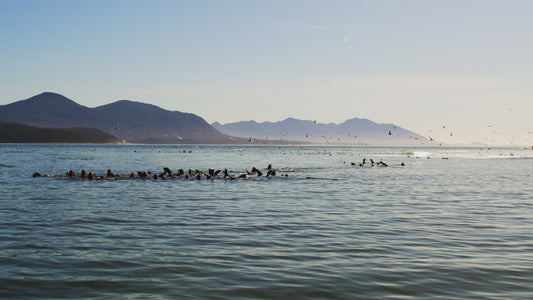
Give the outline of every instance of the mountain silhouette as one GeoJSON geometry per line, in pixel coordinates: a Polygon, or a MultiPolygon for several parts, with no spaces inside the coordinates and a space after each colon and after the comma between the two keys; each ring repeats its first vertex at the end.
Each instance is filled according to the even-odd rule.
{"type": "MultiPolygon", "coordinates": [[[[290,118],[277,122],[265,122],[245,121],[223,125],[217,122],[210,125],[198,115],[176,111],[169,111],[150,104],[126,100],[122,100],[94,108],[83,106],[59,94],[46,92],[27,99],[0,106],[0,122],[21,124],[43,128],[75,128],[79,134],[88,128],[95,128],[115,137],[119,142],[158,144],[246,144],[250,143],[269,144],[300,144],[304,143],[350,145],[414,145],[427,142],[427,138],[393,124],[379,124],[367,119],[352,118],[340,124],[331,123],[325,124],[312,121],[290,118]]],[[[18,128],[19,132],[31,131],[35,132],[40,129],[33,128],[18,128]]],[[[101,136],[104,142],[108,142],[107,137],[101,136]]],[[[47,130],[48,135],[54,135],[47,130]]]]}
{"type": "Polygon", "coordinates": [[[96,143],[100,144],[105,143],[117,143],[116,138],[97,129],[93,128],[44,128],[14,123],[8,123],[0,122],[0,143],[96,143]]]}
{"type": "Polygon", "coordinates": [[[367,119],[363,119],[355,118],[347,120],[341,124],[329,123],[326,124],[308,120],[300,120],[293,118],[289,118],[278,122],[264,122],[260,123],[253,121],[243,121],[234,123],[222,124],[216,122],[211,125],[222,132],[233,136],[263,139],[274,141],[286,140],[303,141],[315,144],[361,145],[413,145],[420,144],[427,141],[425,137],[393,124],[379,124],[367,119]]]}
{"type": "Polygon", "coordinates": [[[65,128],[77,127],[96,128],[115,137],[120,141],[132,143],[191,144],[224,144],[247,143],[245,139],[234,138],[222,133],[215,129],[200,117],[194,114],[175,111],[168,111],[153,105],[133,101],[123,100],[94,108],[85,107],[59,94],[46,92],[24,100],[19,101],[9,104],[0,106],[0,121],[42,127],[65,128]]]}

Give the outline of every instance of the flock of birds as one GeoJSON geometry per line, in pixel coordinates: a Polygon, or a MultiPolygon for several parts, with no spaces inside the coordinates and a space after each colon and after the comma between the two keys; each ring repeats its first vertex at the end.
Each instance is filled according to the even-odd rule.
{"type": "MultiPolygon", "coordinates": [[[[432,142],[437,142],[430,134],[437,133],[430,129],[427,135],[427,141],[432,142]]],[[[393,136],[393,131],[397,129],[397,126],[393,126],[392,129],[385,133],[389,136],[393,136]]],[[[115,128],[113,129],[113,133],[120,131],[120,123],[116,122],[115,128]]],[[[332,141],[333,137],[329,137],[322,135],[321,138],[323,138],[327,145],[329,143],[328,139],[332,141]]],[[[262,143],[253,137],[249,137],[248,143],[255,143],[253,142],[262,143]]],[[[183,137],[174,132],[171,133],[179,140],[183,140],[183,137]]],[[[347,135],[351,138],[356,139],[358,136],[348,132],[347,135]]],[[[509,142],[511,145],[515,143],[515,138],[517,137],[512,137],[509,142]]],[[[312,134],[306,133],[305,136],[306,140],[309,140],[312,134]]],[[[449,137],[454,137],[454,132],[448,130],[449,134],[449,137]]],[[[409,136],[408,139],[420,140],[416,137],[409,136]]],[[[447,130],[446,125],[442,125],[442,130],[447,130]]],[[[487,137],[482,138],[487,146],[487,137]]],[[[341,143],[341,137],[336,137],[337,141],[341,143]]],[[[493,133],[500,136],[500,133],[494,130],[493,133]]],[[[149,131],[145,131],[145,135],[147,136],[151,133],[149,131]]],[[[281,140],[284,135],[285,134],[281,133],[279,139],[281,140]]],[[[527,134],[533,134],[533,131],[529,130],[527,134]]],[[[439,146],[443,146],[443,142],[438,142],[439,146]]],[[[313,124],[316,125],[317,121],[313,119],[313,124]]],[[[489,124],[487,128],[492,128],[493,126],[489,124]]],[[[491,143],[495,143],[496,141],[492,139],[491,143]]],[[[231,137],[229,138],[235,141],[235,138],[231,137]]],[[[201,134],[197,131],[195,131],[196,134],[201,134]]],[[[122,138],[123,143],[127,142],[122,138]]],[[[442,132],[438,134],[442,137],[442,132]]],[[[129,133],[134,134],[130,130],[129,133]]],[[[165,136],[169,136],[166,133],[165,136]]],[[[448,135],[448,133],[445,134],[448,135]]]]}
{"type": "MultiPolygon", "coordinates": [[[[442,125],[441,132],[431,130],[433,129],[428,130],[427,136],[427,140],[419,142],[423,144],[427,141],[431,143],[438,143],[439,146],[443,146],[444,143],[449,143],[452,141],[445,137],[457,137],[453,131],[446,128],[446,125],[442,125]],[[431,134],[436,134],[441,138],[435,139],[431,134]]],[[[398,126],[394,126],[384,133],[389,136],[393,139],[397,137],[394,133],[398,126]]],[[[490,142],[493,144],[497,142],[495,139],[489,141],[490,137],[485,136],[482,139],[485,146],[488,146],[490,142]]],[[[334,137],[323,135],[319,137],[322,138],[326,144],[330,144],[329,140],[333,140],[334,137]]],[[[515,144],[517,137],[513,135],[508,142],[511,145],[515,144]]],[[[347,136],[351,138],[356,139],[357,135],[347,132],[347,136]]],[[[497,136],[501,136],[501,133],[495,130],[491,133],[497,136]]],[[[306,140],[310,139],[312,135],[310,133],[306,133],[305,136],[306,140]]],[[[249,143],[253,143],[255,138],[251,136],[248,141],[249,143]]],[[[409,139],[419,140],[419,137],[408,136],[409,139]]],[[[336,137],[337,141],[340,142],[342,141],[342,137],[336,137]]],[[[528,135],[533,133],[530,128],[527,133],[528,135]]],[[[489,124],[487,127],[494,129],[493,125],[489,124]]],[[[280,141],[282,136],[286,135],[280,132],[280,141]]],[[[313,121],[316,126],[316,121],[313,121]]]]}
{"type": "MultiPolygon", "coordinates": [[[[322,138],[326,144],[330,144],[329,140],[333,140],[335,138],[330,136],[321,135],[320,138],[322,138]]],[[[397,126],[393,125],[391,130],[390,128],[385,134],[394,138],[393,133],[393,131],[397,129],[397,126]]],[[[351,133],[352,132],[346,132],[347,136],[352,137],[350,138],[356,139],[358,136],[351,133]]],[[[249,143],[254,143],[257,139],[254,137],[249,137],[248,142],[249,143]]],[[[307,132],[305,135],[305,139],[308,140],[311,138],[312,134],[311,134],[307,132]]],[[[286,135],[281,132],[280,133],[279,140],[281,140],[286,135]]],[[[435,141],[429,134],[428,137],[428,141],[433,142],[435,141]]],[[[419,138],[417,137],[409,136],[408,138],[410,139],[419,140],[419,138]]],[[[341,137],[336,137],[337,141],[341,143],[341,137]]],[[[450,132],[449,136],[453,136],[455,134],[452,132],[450,132]]],[[[313,121],[314,125],[318,124],[316,120],[313,121]]],[[[445,129],[447,128],[444,124],[441,128],[445,129]]],[[[442,142],[438,144],[440,145],[438,146],[442,146],[442,142]]],[[[429,130],[430,133],[433,130],[429,130]]],[[[266,137],[266,140],[268,140],[268,137],[266,137]]],[[[257,141],[258,144],[261,141],[257,141]]]]}
{"type": "MultiPolygon", "coordinates": [[[[82,170],[79,174],[72,170],[70,170],[64,175],[54,175],[46,174],[44,175],[38,172],[33,173],[33,177],[62,177],[93,180],[102,180],[111,179],[115,180],[124,179],[152,179],[156,180],[183,179],[195,179],[197,180],[208,179],[245,180],[259,178],[267,179],[277,175],[276,171],[270,163],[266,169],[260,170],[253,166],[249,172],[246,168],[244,173],[238,173],[224,169],[223,170],[219,169],[216,170],[211,168],[206,171],[187,169],[189,170],[180,169],[174,172],[169,167],[164,167],[162,173],[158,173],[149,171],[142,171],[132,172],[124,175],[115,173],[110,169],[108,169],[106,174],[97,174],[93,172],[87,172],[86,170],[82,170]]],[[[280,177],[288,177],[288,174],[281,174],[280,177]]]]}

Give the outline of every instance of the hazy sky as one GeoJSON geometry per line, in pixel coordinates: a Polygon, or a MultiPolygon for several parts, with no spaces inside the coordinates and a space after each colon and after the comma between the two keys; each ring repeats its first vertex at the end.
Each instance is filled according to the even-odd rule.
{"type": "Polygon", "coordinates": [[[85,106],[93,107],[123,99],[152,103],[163,108],[199,114],[210,123],[217,121],[224,123],[245,120],[278,121],[288,117],[338,123],[353,117],[366,118],[382,123],[392,123],[448,143],[476,141],[486,143],[533,144],[533,1],[430,1],[176,1],[111,1],[0,0],[0,105],[24,99],[45,91],[57,92],[85,106]]]}

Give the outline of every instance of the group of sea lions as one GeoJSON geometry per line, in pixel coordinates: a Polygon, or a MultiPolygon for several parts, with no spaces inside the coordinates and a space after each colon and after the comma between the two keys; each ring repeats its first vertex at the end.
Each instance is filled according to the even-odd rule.
{"type": "MultiPolygon", "coordinates": [[[[244,174],[235,173],[226,169],[209,169],[206,171],[196,170],[190,169],[187,171],[180,169],[175,172],[165,166],[162,173],[154,173],[150,171],[138,171],[123,175],[115,173],[110,169],[108,169],[107,173],[99,175],[92,172],[88,172],[84,170],[79,174],[72,170],[67,171],[65,176],[57,175],[43,175],[38,172],[33,173],[33,177],[65,177],[83,179],[96,180],[115,179],[113,180],[126,179],[133,179],[137,178],[144,179],[159,179],[166,180],[176,178],[191,179],[195,179],[199,180],[204,179],[215,179],[215,178],[231,180],[241,179],[251,179],[255,177],[269,178],[276,176],[276,171],[270,163],[266,169],[262,171],[253,166],[250,172],[246,169],[244,174]],[[263,175],[265,171],[267,175],[263,175]]],[[[282,174],[283,177],[288,177],[288,174],[282,174]]]]}
{"type": "MultiPolygon", "coordinates": [[[[351,165],[354,166],[364,167],[367,166],[372,167],[376,166],[381,167],[386,167],[390,166],[381,160],[379,162],[375,163],[373,159],[369,159],[369,164],[364,157],[362,162],[358,164],[354,162],[351,162],[351,165]]],[[[404,162],[401,162],[400,166],[405,166],[404,162]]]]}

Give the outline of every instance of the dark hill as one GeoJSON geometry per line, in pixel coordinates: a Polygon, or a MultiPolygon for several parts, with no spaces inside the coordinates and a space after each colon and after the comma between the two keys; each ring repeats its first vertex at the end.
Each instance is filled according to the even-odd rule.
{"type": "Polygon", "coordinates": [[[66,128],[71,127],[93,127],[88,125],[92,117],[91,109],[78,104],[71,100],[61,95],[47,92],[35,96],[28,99],[19,101],[6,105],[0,106],[0,121],[18,123],[44,127],[66,128]]]}
{"type": "Polygon", "coordinates": [[[0,143],[100,143],[116,143],[117,141],[114,137],[99,130],[94,128],[43,128],[19,124],[13,123],[8,123],[0,122],[0,143]]]}
{"type": "Polygon", "coordinates": [[[190,144],[212,144],[245,143],[246,139],[236,139],[221,133],[215,129],[199,116],[192,114],[165,110],[153,105],[124,100],[94,108],[85,107],[59,94],[46,92],[33,97],[6,105],[0,106],[0,121],[43,127],[65,128],[76,127],[96,128],[114,136],[121,141],[133,143],[167,143],[190,144]]]}
{"type": "Polygon", "coordinates": [[[141,142],[145,140],[155,143],[162,142],[163,144],[167,140],[177,143],[228,143],[232,142],[229,136],[221,133],[215,129],[200,117],[194,114],[175,111],[167,111],[153,105],[125,100],[121,100],[113,103],[95,108],[94,111],[99,117],[100,123],[98,128],[109,130],[120,139],[124,139],[133,142],[141,142]]]}

